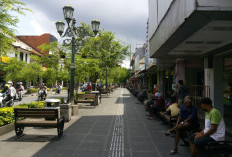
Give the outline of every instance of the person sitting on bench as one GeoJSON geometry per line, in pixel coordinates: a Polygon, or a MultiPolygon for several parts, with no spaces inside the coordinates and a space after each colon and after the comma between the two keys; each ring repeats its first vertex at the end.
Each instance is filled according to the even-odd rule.
{"type": "Polygon", "coordinates": [[[158,99],[153,102],[155,103],[151,106],[149,114],[146,116],[150,116],[147,118],[150,120],[154,120],[154,116],[156,118],[158,114],[158,112],[159,112],[163,110],[165,105],[165,102],[161,94],[160,93],[156,93],[155,95],[158,99]]]}
{"type": "Polygon", "coordinates": [[[205,146],[211,142],[220,141],[224,141],[225,137],[225,124],[222,116],[220,112],[212,106],[212,102],[211,99],[207,98],[203,98],[200,103],[201,103],[201,107],[205,112],[205,127],[201,132],[195,133],[186,139],[188,142],[189,140],[191,152],[190,157],[196,157],[198,153],[198,151],[205,148],[205,146]]]}
{"type": "Polygon", "coordinates": [[[147,90],[145,89],[144,88],[138,96],[138,100],[141,102],[143,102],[147,97],[147,90]]]}
{"type": "Polygon", "coordinates": [[[173,155],[177,153],[178,151],[177,149],[180,137],[182,136],[182,132],[188,130],[192,130],[199,127],[199,124],[197,115],[197,111],[196,107],[192,106],[192,99],[190,96],[186,96],[184,99],[184,106],[182,106],[180,111],[180,115],[178,118],[176,125],[172,129],[165,132],[165,135],[168,136],[176,132],[174,144],[174,148],[170,150],[170,155],[173,155]]]}
{"type": "Polygon", "coordinates": [[[176,96],[172,96],[171,99],[171,104],[166,110],[167,113],[171,113],[169,114],[173,117],[178,116],[179,112],[180,114],[180,109],[177,103],[177,97],[176,96]]]}

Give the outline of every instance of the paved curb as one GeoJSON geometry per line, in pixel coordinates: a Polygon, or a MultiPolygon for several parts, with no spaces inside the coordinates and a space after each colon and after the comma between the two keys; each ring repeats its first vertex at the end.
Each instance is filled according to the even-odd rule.
{"type": "Polygon", "coordinates": [[[0,135],[2,135],[11,131],[14,130],[14,123],[10,123],[12,124],[8,124],[0,127],[0,135]]]}

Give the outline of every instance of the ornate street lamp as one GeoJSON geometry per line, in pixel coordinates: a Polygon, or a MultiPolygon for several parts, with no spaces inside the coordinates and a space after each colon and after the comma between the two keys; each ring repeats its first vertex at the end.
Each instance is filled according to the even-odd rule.
{"type": "MultiPolygon", "coordinates": [[[[60,21],[56,22],[56,27],[57,31],[61,37],[71,37],[71,39],[66,39],[63,41],[63,45],[72,45],[71,65],[70,68],[71,71],[70,84],[68,92],[68,102],[69,102],[73,100],[74,92],[74,85],[75,67],[75,57],[76,47],[83,45],[83,41],[79,41],[81,40],[79,37],[84,34],[86,36],[88,36],[93,37],[82,27],[77,27],[75,26],[76,22],[76,20],[77,19],[73,18],[74,8],[73,8],[69,5],[65,5],[67,6],[63,7],[63,11],[64,17],[68,25],[68,27],[63,35],[65,25],[64,22],[60,21]],[[71,25],[70,23],[71,21],[71,25]]],[[[91,22],[93,31],[95,35],[96,36],[99,30],[100,22],[96,20],[95,20],[91,22]]]]}
{"type": "Polygon", "coordinates": [[[99,30],[100,22],[99,21],[95,19],[95,21],[94,19],[91,23],[92,25],[92,29],[96,36],[96,34],[97,34],[99,30]]]}

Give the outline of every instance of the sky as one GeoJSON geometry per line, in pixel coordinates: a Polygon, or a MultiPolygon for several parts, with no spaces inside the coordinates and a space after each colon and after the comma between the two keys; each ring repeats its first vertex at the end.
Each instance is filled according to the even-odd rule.
{"type": "MultiPolygon", "coordinates": [[[[19,35],[40,35],[46,33],[50,33],[58,38],[58,40],[62,40],[56,30],[55,23],[60,20],[65,22],[63,16],[63,12],[62,8],[66,5],[71,5],[74,9],[74,16],[77,21],[77,26],[79,26],[80,22],[84,22],[90,25],[92,20],[97,19],[101,22],[100,28],[105,30],[114,32],[117,38],[124,41],[122,42],[126,45],[131,45],[131,51],[134,52],[136,47],[138,47],[146,41],[146,24],[148,17],[148,0],[19,0],[26,4],[26,7],[32,10],[32,12],[26,12],[26,15],[19,17],[19,21],[16,34],[19,35]]],[[[122,66],[129,68],[129,57],[124,61],[122,66]]]]}

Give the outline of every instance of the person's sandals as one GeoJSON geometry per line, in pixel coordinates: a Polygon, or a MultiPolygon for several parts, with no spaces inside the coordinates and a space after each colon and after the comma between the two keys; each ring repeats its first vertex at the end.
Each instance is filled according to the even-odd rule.
{"type": "Polygon", "coordinates": [[[168,136],[172,134],[173,133],[169,131],[171,130],[169,130],[165,132],[165,135],[168,136]]]}
{"type": "Polygon", "coordinates": [[[178,153],[177,149],[171,149],[170,154],[170,155],[174,155],[174,154],[178,153]]]}
{"type": "Polygon", "coordinates": [[[151,117],[146,118],[149,120],[155,120],[153,119],[155,118],[151,117]]]}

